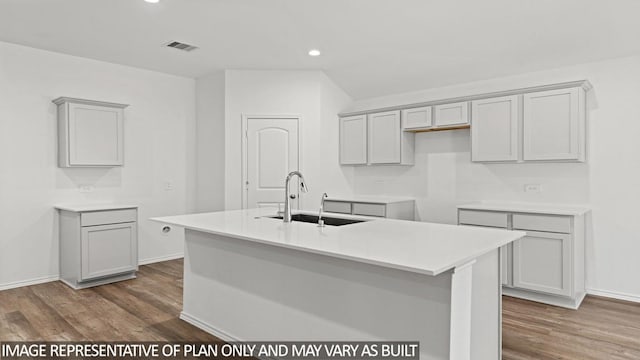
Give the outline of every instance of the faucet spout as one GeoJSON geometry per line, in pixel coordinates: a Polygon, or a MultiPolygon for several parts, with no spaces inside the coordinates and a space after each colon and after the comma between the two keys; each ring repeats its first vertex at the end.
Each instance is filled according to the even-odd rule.
{"type": "Polygon", "coordinates": [[[300,188],[303,193],[307,193],[308,191],[304,177],[299,171],[291,171],[287,176],[285,180],[285,207],[283,217],[284,223],[291,222],[291,204],[290,199],[295,199],[295,194],[289,194],[289,182],[294,176],[298,176],[300,179],[300,188]]]}
{"type": "Polygon", "coordinates": [[[325,199],[329,196],[328,195],[325,191],[325,193],[323,193],[319,210],[318,221],[318,226],[320,227],[324,227],[324,222],[322,219],[323,212],[325,199]]]}

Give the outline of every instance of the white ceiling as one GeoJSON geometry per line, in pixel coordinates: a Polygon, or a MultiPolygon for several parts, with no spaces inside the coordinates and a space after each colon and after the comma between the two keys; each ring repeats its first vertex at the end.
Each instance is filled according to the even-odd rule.
{"type": "Polygon", "coordinates": [[[191,77],[197,77],[219,69],[321,69],[353,97],[357,99],[427,88],[640,53],[640,0],[261,0],[160,0],[160,4],[149,4],[141,0],[0,0],[0,40],[59,52],[191,77]],[[186,53],[160,46],[173,39],[202,47],[197,51],[186,53]],[[306,54],[309,48],[320,48],[324,54],[313,59],[306,54]]]}

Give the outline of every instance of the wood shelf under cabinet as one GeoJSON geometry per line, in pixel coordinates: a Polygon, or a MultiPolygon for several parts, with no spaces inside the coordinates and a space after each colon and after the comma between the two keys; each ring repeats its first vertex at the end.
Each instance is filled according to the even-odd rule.
{"type": "Polygon", "coordinates": [[[462,125],[458,126],[444,127],[437,128],[417,129],[409,129],[403,130],[406,132],[411,132],[416,133],[427,132],[444,131],[455,130],[470,129],[471,125],[462,125]]]}

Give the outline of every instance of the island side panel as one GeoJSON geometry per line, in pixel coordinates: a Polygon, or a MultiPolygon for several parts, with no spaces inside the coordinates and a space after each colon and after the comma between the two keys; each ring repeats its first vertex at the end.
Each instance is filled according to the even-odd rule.
{"type": "Polygon", "coordinates": [[[449,359],[451,304],[451,271],[435,277],[251,242],[187,229],[185,245],[184,309],[181,318],[225,340],[299,341],[324,340],[416,340],[421,342],[421,359],[449,359]]]}
{"type": "Polygon", "coordinates": [[[472,300],[471,317],[471,359],[475,360],[494,359],[501,359],[502,319],[502,292],[499,249],[497,249],[477,258],[473,266],[472,300]]]}

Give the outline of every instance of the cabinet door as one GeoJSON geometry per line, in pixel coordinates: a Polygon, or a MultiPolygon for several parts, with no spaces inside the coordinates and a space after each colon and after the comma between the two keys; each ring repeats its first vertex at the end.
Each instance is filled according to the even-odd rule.
{"type": "Polygon", "coordinates": [[[527,236],[515,241],[513,247],[513,287],[551,294],[568,296],[572,295],[571,277],[572,261],[572,237],[568,234],[564,234],[540,232],[527,232],[527,236]]]}
{"type": "Polygon", "coordinates": [[[368,115],[368,159],[370,164],[397,164],[401,162],[401,134],[400,111],[391,111],[372,114],[368,115]]]}
{"type": "Polygon", "coordinates": [[[466,125],[469,124],[468,109],[468,102],[461,102],[459,103],[455,103],[439,105],[435,106],[434,110],[435,114],[435,127],[445,127],[466,125]]]}
{"type": "Polygon", "coordinates": [[[402,110],[402,129],[424,129],[432,127],[432,107],[421,107],[419,108],[414,108],[402,110]]]}
{"type": "Polygon", "coordinates": [[[580,141],[583,136],[580,121],[584,121],[581,109],[581,90],[577,88],[572,88],[524,94],[524,110],[523,127],[524,137],[523,160],[581,160],[580,141]]]}
{"type": "Polygon", "coordinates": [[[123,165],[123,154],[124,150],[123,141],[123,110],[119,108],[113,108],[81,104],[70,103],[68,110],[68,129],[69,133],[68,140],[68,146],[69,166],[116,166],[123,165]]]}
{"type": "Polygon", "coordinates": [[[360,115],[348,117],[340,118],[340,163],[346,165],[363,164],[367,164],[367,119],[366,115],[360,115]]]}
{"type": "Polygon", "coordinates": [[[472,101],[471,126],[472,150],[472,161],[476,162],[489,161],[514,161],[518,160],[518,96],[509,96],[497,98],[472,101]]]}
{"type": "Polygon", "coordinates": [[[81,248],[81,280],[83,281],[100,277],[137,270],[137,238],[136,223],[123,223],[121,224],[116,224],[82,227],[81,248]]]}

